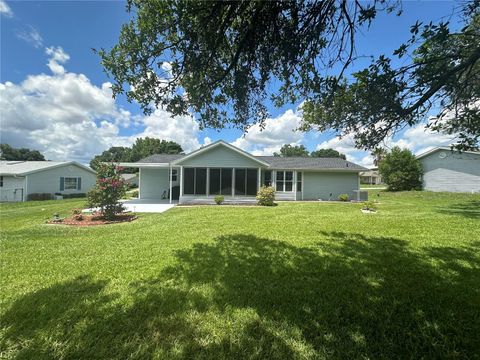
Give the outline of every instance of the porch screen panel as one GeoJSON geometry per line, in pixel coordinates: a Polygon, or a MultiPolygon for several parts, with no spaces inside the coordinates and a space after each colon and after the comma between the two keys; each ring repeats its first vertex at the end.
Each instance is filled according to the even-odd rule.
{"type": "Polygon", "coordinates": [[[257,192],[257,188],[258,180],[257,175],[258,177],[258,171],[255,169],[247,169],[246,193],[246,194],[255,196],[257,192]]]}
{"type": "Polygon", "coordinates": [[[190,195],[194,195],[195,185],[195,169],[193,168],[184,168],[184,174],[183,178],[184,184],[184,194],[190,195]]]}
{"type": "Polygon", "coordinates": [[[206,181],[207,169],[205,168],[196,168],[195,181],[196,186],[195,187],[195,195],[206,195],[206,181]]]}
{"type": "Polygon", "coordinates": [[[228,196],[232,194],[232,169],[230,168],[222,168],[221,171],[221,193],[222,195],[226,195],[228,196]]]}
{"type": "Polygon", "coordinates": [[[209,189],[209,193],[215,195],[216,195],[220,194],[221,186],[220,187],[221,181],[221,177],[220,179],[221,173],[221,169],[210,169],[210,177],[209,181],[210,181],[209,189]]]}
{"type": "Polygon", "coordinates": [[[245,195],[246,179],[246,173],[245,169],[235,169],[235,195],[245,195]]]}

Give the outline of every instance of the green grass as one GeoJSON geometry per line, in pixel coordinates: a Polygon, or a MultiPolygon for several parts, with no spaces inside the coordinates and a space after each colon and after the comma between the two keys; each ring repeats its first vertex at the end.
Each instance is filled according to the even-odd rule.
{"type": "Polygon", "coordinates": [[[380,213],[362,215],[359,204],[339,203],[282,203],[273,208],[212,206],[175,208],[163,214],[143,214],[133,223],[86,228],[47,225],[43,222],[57,211],[64,215],[71,209],[82,205],[82,200],[1,204],[1,268],[0,357],[24,359],[104,359],[189,358],[364,359],[449,358],[479,359],[480,342],[480,197],[476,195],[435,194],[426,192],[392,193],[373,191],[372,195],[380,194],[380,213]]]}
{"type": "Polygon", "coordinates": [[[376,184],[372,185],[368,184],[360,184],[360,188],[363,189],[386,189],[387,187],[387,185],[385,184],[376,184]]]}

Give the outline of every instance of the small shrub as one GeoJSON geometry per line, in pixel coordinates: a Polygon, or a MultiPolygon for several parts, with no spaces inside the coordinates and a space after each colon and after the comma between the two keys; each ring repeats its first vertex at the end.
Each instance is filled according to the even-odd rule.
{"type": "Polygon", "coordinates": [[[214,199],[214,200],[217,205],[221,205],[224,201],[225,199],[223,195],[216,195],[214,199]]]}
{"type": "Polygon", "coordinates": [[[50,193],[32,193],[27,195],[27,200],[32,201],[53,200],[53,195],[50,193]]]}
{"type": "Polygon", "coordinates": [[[362,203],[362,208],[363,210],[376,211],[377,209],[377,204],[373,201],[366,201],[362,203]]]}
{"type": "Polygon", "coordinates": [[[275,198],[275,190],[273,187],[269,186],[262,186],[257,193],[256,199],[258,204],[258,205],[265,206],[272,206],[276,204],[274,202],[275,198]]]}
{"type": "Polygon", "coordinates": [[[136,198],[140,197],[139,196],[139,191],[137,190],[131,192],[131,197],[136,198]]]}
{"type": "Polygon", "coordinates": [[[338,196],[338,200],[345,202],[346,202],[350,199],[349,198],[348,194],[341,194],[338,196]]]}

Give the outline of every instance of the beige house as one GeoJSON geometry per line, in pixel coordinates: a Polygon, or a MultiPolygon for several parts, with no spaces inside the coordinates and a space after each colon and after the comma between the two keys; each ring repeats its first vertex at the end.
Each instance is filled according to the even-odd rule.
{"type": "Polygon", "coordinates": [[[360,177],[360,182],[363,184],[375,185],[382,184],[382,180],[381,176],[378,171],[378,168],[373,168],[369,170],[362,172],[359,173],[360,177]]]}

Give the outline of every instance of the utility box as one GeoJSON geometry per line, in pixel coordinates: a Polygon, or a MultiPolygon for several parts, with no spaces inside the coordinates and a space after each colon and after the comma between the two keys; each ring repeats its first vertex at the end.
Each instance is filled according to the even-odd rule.
{"type": "Polygon", "coordinates": [[[354,197],[353,200],[356,201],[368,201],[368,190],[354,190],[353,193],[354,193],[354,197]]]}

